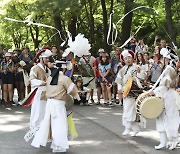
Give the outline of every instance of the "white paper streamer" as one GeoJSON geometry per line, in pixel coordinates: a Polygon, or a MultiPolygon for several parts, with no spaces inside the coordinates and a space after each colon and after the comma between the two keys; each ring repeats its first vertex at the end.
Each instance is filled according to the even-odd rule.
{"type": "MultiPolygon", "coordinates": [[[[117,38],[117,27],[116,29],[117,26],[120,22],[121,21],[129,14],[134,11],[142,8],[145,8],[154,10],[155,13],[158,14],[158,11],[153,8],[145,6],[141,6],[137,7],[128,12],[122,17],[121,17],[115,25],[113,22],[113,26],[112,39],[112,43],[111,44],[109,43],[109,39],[111,31],[112,19],[112,15],[114,14],[114,10],[110,15],[110,21],[108,33],[107,38],[107,44],[109,45],[114,45],[115,42],[117,38]],[[115,32],[115,36],[113,36],[114,34],[114,30],[115,32]]],[[[126,43],[127,44],[129,39],[130,42],[131,39],[130,38],[121,46],[126,46],[124,44],[126,43]]],[[[134,34],[138,34],[136,33],[141,29],[137,29],[139,30],[134,34]]],[[[142,28],[141,26],[140,28],[142,28]]]]}
{"type": "Polygon", "coordinates": [[[116,24],[116,27],[118,25],[120,21],[124,19],[127,15],[134,11],[142,8],[146,8],[154,10],[155,13],[158,14],[158,11],[153,8],[145,6],[141,6],[137,7],[126,13],[116,24]]]}
{"type": "Polygon", "coordinates": [[[60,34],[57,32],[53,34],[48,40],[48,41],[45,42],[46,45],[55,35],[60,34]]]}
{"type": "Polygon", "coordinates": [[[177,47],[173,41],[172,40],[170,36],[164,27],[161,25],[161,26],[169,38],[175,50],[176,48],[177,50],[177,47]]]}
{"type": "Polygon", "coordinates": [[[146,20],[144,20],[140,27],[137,29],[135,33],[126,40],[124,44],[119,47],[122,48],[127,45],[132,38],[137,34],[144,24],[146,20]]]}
{"type": "Polygon", "coordinates": [[[113,22],[112,24],[112,16],[114,13],[114,11],[112,11],[112,13],[110,15],[110,20],[108,33],[107,38],[107,44],[109,45],[114,45],[115,41],[117,38],[117,31],[116,26],[113,22]],[[109,39],[111,31],[111,25],[113,29],[112,32],[112,37],[111,40],[112,38],[112,43],[111,44],[109,43],[109,39]],[[114,30],[115,32],[115,38],[114,35],[114,30]]]}
{"type": "MultiPolygon", "coordinates": [[[[62,39],[61,32],[56,28],[55,27],[44,24],[39,23],[35,23],[28,19],[24,20],[18,20],[11,18],[6,17],[3,19],[11,21],[16,22],[24,23],[28,25],[35,25],[39,27],[44,27],[52,29],[55,29],[58,33],[60,37],[61,40],[64,41],[66,41],[62,39]]],[[[56,34],[53,34],[54,37],[56,34]]]]}

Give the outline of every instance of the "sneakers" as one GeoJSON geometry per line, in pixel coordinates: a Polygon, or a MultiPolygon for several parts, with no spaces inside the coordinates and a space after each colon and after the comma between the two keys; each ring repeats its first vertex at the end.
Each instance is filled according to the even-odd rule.
{"type": "Polygon", "coordinates": [[[4,101],[2,103],[3,108],[4,107],[8,107],[8,103],[4,101]]]}
{"type": "Polygon", "coordinates": [[[99,105],[100,105],[100,101],[99,101],[94,104],[99,105]]]}
{"type": "Polygon", "coordinates": [[[4,101],[2,104],[3,107],[12,107],[12,102],[11,101],[7,102],[4,101]]]}
{"type": "Polygon", "coordinates": [[[139,132],[135,131],[133,131],[131,135],[131,137],[135,137],[139,132]]]}
{"type": "MultiPolygon", "coordinates": [[[[93,103],[91,102],[87,103],[90,105],[93,105],[93,103]]],[[[88,102],[88,101],[87,100],[87,102],[88,102]]]]}
{"type": "Polygon", "coordinates": [[[86,106],[89,106],[88,102],[87,102],[82,105],[86,106]]]}
{"type": "Polygon", "coordinates": [[[105,102],[101,105],[106,106],[109,104],[106,102],[105,102]]]}
{"type": "Polygon", "coordinates": [[[83,103],[81,101],[80,106],[83,106],[83,103]]]}
{"type": "Polygon", "coordinates": [[[91,103],[94,104],[94,99],[91,99],[91,103]]]}
{"type": "Polygon", "coordinates": [[[121,134],[124,136],[128,135],[130,132],[130,130],[129,129],[125,129],[125,131],[121,134]]]}
{"type": "Polygon", "coordinates": [[[154,149],[159,150],[163,148],[167,146],[166,145],[160,144],[157,146],[154,147],[156,148],[154,149]]]}
{"type": "Polygon", "coordinates": [[[114,106],[113,103],[109,103],[108,106],[113,107],[114,106]]]}
{"type": "Polygon", "coordinates": [[[12,101],[9,101],[8,103],[8,107],[12,107],[13,104],[12,101]]]}
{"type": "Polygon", "coordinates": [[[80,101],[80,106],[89,106],[88,101],[80,101]]]}
{"type": "Polygon", "coordinates": [[[119,100],[115,98],[113,98],[112,102],[115,104],[119,104],[119,100]]]}

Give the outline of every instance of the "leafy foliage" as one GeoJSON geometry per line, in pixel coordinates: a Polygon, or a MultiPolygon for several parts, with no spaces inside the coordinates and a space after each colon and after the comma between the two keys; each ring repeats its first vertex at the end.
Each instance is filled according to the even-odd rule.
{"type": "MultiPolygon", "coordinates": [[[[103,29],[103,18],[102,9],[100,1],[92,0],[50,0],[52,1],[44,0],[0,0],[1,7],[0,26],[0,44],[6,46],[10,48],[21,48],[25,45],[29,45],[31,49],[33,49],[38,46],[40,47],[46,44],[57,44],[57,38],[55,37],[49,38],[57,31],[52,29],[30,25],[23,23],[18,23],[10,21],[4,20],[4,17],[8,17],[13,18],[19,20],[24,20],[28,19],[32,21],[37,23],[41,23],[52,26],[56,26],[55,22],[53,17],[57,15],[61,24],[60,30],[62,34],[63,39],[66,39],[67,37],[66,31],[72,26],[76,29],[76,33],[81,33],[85,35],[92,43],[92,53],[96,54],[98,48],[103,48],[103,42],[104,38],[103,29]],[[77,20],[73,21],[74,16],[77,20]],[[46,42],[50,39],[48,43],[46,42]]],[[[146,6],[154,9],[158,11],[158,15],[151,9],[144,8],[134,11],[133,14],[131,33],[134,33],[144,20],[147,20],[141,29],[137,34],[135,38],[144,38],[145,42],[151,47],[152,47],[155,35],[158,35],[162,37],[167,39],[168,43],[170,41],[166,33],[162,27],[164,27],[167,31],[165,8],[164,0],[136,0],[131,4],[134,8],[140,6],[146,6]]],[[[173,22],[177,31],[176,43],[180,47],[180,12],[179,14],[180,0],[173,0],[172,11],[172,16],[173,22]]],[[[125,0],[113,0],[113,11],[114,9],[113,22],[116,23],[124,14],[124,10],[125,0]]],[[[121,30],[122,22],[117,25],[118,37],[115,45],[120,46],[119,41],[120,43],[121,30]]],[[[112,0],[107,0],[106,3],[108,22],[112,4],[112,0]]]]}

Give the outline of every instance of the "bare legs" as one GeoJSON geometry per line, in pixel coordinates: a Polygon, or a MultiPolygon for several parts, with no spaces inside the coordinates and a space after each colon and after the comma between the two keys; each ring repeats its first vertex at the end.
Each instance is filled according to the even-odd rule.
{"type": "Polygon", "coordinates": [[[3,95],[3,99],[4,101],[3,105],[8,106],[12,106],[13,96],[14,91],[13,90],[13,84],[2,84],[3,95]]]}
{"type": "Polygon", "coordinates": [[[108,101],[108,99],[110,103],[112,103],[111,98],[112,100],[111,89],[111,88],[106,86],[105,83],[101,83],[102,93],[105,105],[108,101]]]}
{"type": "Polygon", "coordinates": [[[18,101],[23,100],[25,97],[25,87],[24,82],[17,81],[16,84],[16,86],[18,94],[18,101]]]}

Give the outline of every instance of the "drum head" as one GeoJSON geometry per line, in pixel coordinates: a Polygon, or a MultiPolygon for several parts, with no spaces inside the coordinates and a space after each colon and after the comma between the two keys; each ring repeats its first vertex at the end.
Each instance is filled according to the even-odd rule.
{"type": "Polygon", "coordinates": [[[127,81],[124,87],[123,97],[127,97],[131,89],[133,81],[133,77],[131,76],[130,76],[127,81]]]}
{"type": "Polygon", "coordinates": [[[74,104],[74,100],[72,96],[68,95],[67,95],[66,99],[66,103],[65,106],[67,111],[71,110],[74,104]]]}
{"type": "Polygon", "coordinates": [[[161,99],[157,97],[148,97],[146,98],[142,101],[142,103],[140,108],[140,112],[142,116],[148,119],[152,119],[156,118],[162,113],[163,109],[163,103],[162,99],[161,99]]]}

